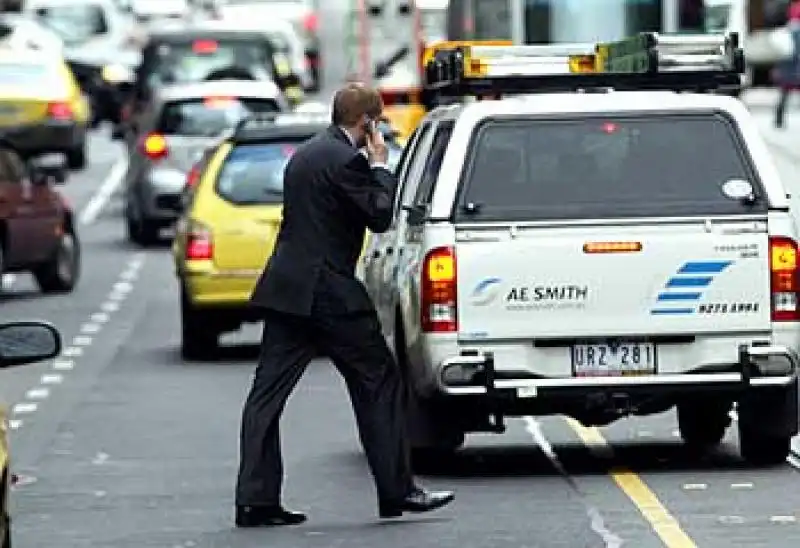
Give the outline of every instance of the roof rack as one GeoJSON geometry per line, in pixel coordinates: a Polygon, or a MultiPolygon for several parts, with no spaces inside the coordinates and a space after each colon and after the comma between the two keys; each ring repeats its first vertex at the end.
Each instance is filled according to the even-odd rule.
{"type": "Polygon", "coordinates": [[[467,45],[437,50],[425,68],[425,90],[439,99],[473,96],[493,96],[602,89],[625,90],[660,90],[706,92],[734,92],[741,88],[741,76],[744,72],[744,57],[737,33],[710,35],[663,35],[649,31],[615,43],[507,46],[467,45]]]}

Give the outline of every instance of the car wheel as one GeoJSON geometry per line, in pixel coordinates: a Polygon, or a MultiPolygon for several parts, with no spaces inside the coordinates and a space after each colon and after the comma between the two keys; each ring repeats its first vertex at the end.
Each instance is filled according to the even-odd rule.
{"type": "Polygon", "coordinates": [[[181,290],[181,355],[183,359],[192,360],[201,360],[211,358],[218,349],[219,333],[216,329],[211,318],[206,314],[194,308],[184,290],[181,290]]]}
{"type": "Polygon", "coordinates": [[[677,409],[679,432],[686,445],[694,448],[705,449],[717,446],[722,440],[731,421],[729,414],[731,404],[715,404],[692,402],[678,403],[677,409]]]}
{"type": "Polygon", "coordinates": [[[51,258],[46,262],[33,270],[33,274],[41,290],[47,293],[72,291],[76,285],[80,275],[81,264],[80,247],[76,234],[71,231],[66,231],[61,236],[58,242],[56,250],[51,258]]]}
{"type": "Polygon", "coordinates": [[[87,161],[86,146],[84,144],[70,150],[66,154],[68,167],[72,170],[80,170],[86,168],[87,161]]]}
{"type": "Polygon", "coordinates": [[[129,241],[140,246],[145,247],[158,243],[160,226],[150,221],[135,218],[131,212],[126,212],[126,228],[129,241]]]}

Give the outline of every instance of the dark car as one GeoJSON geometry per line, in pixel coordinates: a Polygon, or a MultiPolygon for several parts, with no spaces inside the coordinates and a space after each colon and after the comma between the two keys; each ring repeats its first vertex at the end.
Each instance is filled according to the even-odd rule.
{"type": "Polygon", "coordinates": [[[32,273],[41,290],[45,292],[69,292],[76,286],[80,272],[80,247],[72,210],[52,184],[66,181],[66,168],[64,156],[53,154],[30,159],[27,166],[16,152],[10,146],[0,143],[0,232],[2,239],[0,250],[0,273],[28,271],[32,273]]]}

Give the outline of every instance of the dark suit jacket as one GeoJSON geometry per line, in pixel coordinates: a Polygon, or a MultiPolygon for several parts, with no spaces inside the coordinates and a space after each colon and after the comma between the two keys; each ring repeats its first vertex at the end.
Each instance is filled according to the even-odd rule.
{"type": "Polygon", "coordinates": [[[356,149],[341,129],[331,126],[299,147],[289,162],[285,171],[283,219],[274,251],[263,272],[251,297],[251,304],[264,309],[303,316],[311,316],[314,305],[324,301],[326,312],[345,313],[373,310],[373,305],[363,285],[355,276],[355,269],[367,228],[376,233],[386,232],[391,224],[397,180],[391,172],[383,168],[371,168],[365,156],[356,149]]]}

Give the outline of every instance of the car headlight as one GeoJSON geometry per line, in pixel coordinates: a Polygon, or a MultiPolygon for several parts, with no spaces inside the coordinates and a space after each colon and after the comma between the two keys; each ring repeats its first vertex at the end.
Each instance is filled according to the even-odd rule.
{"type": "Polygon", "coordinates": [[[130,81],[133,77],[132,71],[123,65],[115,65],[113,64],[104,66],[101,74],[104,81],[111,83],[118,83],[128,81],[130,81]]]}

